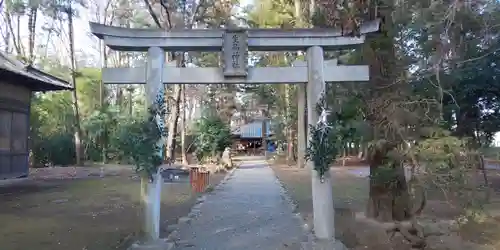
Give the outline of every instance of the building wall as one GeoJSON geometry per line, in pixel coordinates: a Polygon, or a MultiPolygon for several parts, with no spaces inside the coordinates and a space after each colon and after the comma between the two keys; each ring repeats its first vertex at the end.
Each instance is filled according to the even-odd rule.
{"type": "Polygon", "coordinates": [[[25,176],[28,174],[28,145],[29,123],[29,112],[31,91],[27,88],[4,82],[0,82],[0,179],[13,178],[25,176]]]}
{"type": "MultiPolygon", "coordinates": [[[[262,138],[262,133],[263,121],[261,120],[257,120],[259,121],[254,121],[250,123],[240,126],[240,137],[243,138],[262,138]]],[[[271,135],[271,124],[269,120],[266,120],[266,135],[269,136],[271,135]]]]}
{"type": "Polygon", "coordinates": [[[0,81],[0,99],[9,99],[19,101],[21,102],[29,105],[31,93],[31,91],[27,88],[23,86],[18,86],[4,82],[0,81]]]}

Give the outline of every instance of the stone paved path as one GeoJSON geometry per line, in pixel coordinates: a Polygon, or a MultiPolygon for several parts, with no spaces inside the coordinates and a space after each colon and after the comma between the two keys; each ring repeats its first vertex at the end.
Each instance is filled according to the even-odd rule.
{"type": "Polygon", "coordinates": [[[305,236],[302,230],[299,219],[295,217],[289,204],[283,196],[283,191],[272,170],[262,161],[247,162],[243,163],[224,184],[212,192],[201,205],[199,214],[187,224],[181,225],[179,229],[179,240],[175,250],[277,250],[300,250],[300,241],[304,241],[305,236]]]}

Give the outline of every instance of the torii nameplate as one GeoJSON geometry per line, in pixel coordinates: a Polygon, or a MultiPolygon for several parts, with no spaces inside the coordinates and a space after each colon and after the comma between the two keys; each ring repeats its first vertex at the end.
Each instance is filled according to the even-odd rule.
{"type": "Polygon", "coordinates": [[[223,48],[222,52],[224,61],[223,73],[225,77],[247,77],[247,56],[248,50],[247,37],[247,33],[243,30],[229,30],[224,34],[223,43],[223,48]]]}

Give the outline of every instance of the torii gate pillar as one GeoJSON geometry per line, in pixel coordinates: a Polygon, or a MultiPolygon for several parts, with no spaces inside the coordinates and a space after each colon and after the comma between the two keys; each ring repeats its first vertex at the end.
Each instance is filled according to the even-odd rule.
{"type": "MultiPolygon", "coordinates": [[[[315,234],[318,239],[333,239],[335,235],[334,226],[334,217],[333,198],[331,182],[331,177],[329,172],[325,173],[323,182],[321,182],[317,171],[314,170],[314,166],[312,161],[308,161],[307,164],[310,171],[312,171],[312,191],[314,230],[315,234]]],[[[316,46],[308,48],[307,53],[308,81],[306,86],[307,98],[307,113],[309,126],[314,126],[318,121],[319,117],[316,109],[317,103],[321,97],[323,91],[325,91],[323,48],[316,46]]],[[[307,145],[310,146],[311,133],[308,133],[307,145]]]]}
{"type": "MultiPolygon", "coordinates": [[[[153,176],[153,182],[148,182],[143,176],[141,188],[145,188],[144,192],[147,205],[145,209],[144,228],[146,235],[150,241],[157,241],[160,237],[160,224],[161,192],[161,188],[163,181],[160,168],[153,176]]],[[[146,102],[148,108],[159,107],[163,106],[164,99],[163,70],[165,59],[165,53],[163,49],[158,47],[152,47],[148,49],[146,77],[146,102]]],[[[164,139],[162,138],[158,141],[159,149],[156,153],[162,158],[164,139]]],[[[156,119],[157,125],[162,131],[164,126],[163,121],[163,117],[159,117],[159,114],[156,114],[156,119]]]]}

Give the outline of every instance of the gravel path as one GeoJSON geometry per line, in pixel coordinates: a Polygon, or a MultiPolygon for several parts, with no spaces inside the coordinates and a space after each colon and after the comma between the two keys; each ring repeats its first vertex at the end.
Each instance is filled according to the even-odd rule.
{"type": "Polygon", "coordinates": [[[179,231],[180,240],[176,244],[175,250],[261,250],[278,250],[283,249],[300,250],[300,243],[305,237],[298,218],[294,217],[291,207],[284,197],[283,190],[273,172],[264,161],[254,161],[244,161],[240,166],[226,182],[207,197],[200,208],[199,214],[187,224],[180,226],[179,231]]]}

